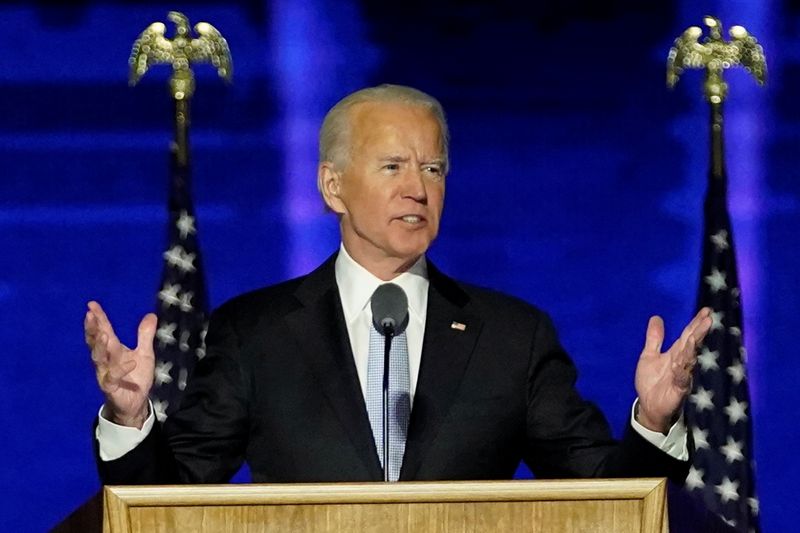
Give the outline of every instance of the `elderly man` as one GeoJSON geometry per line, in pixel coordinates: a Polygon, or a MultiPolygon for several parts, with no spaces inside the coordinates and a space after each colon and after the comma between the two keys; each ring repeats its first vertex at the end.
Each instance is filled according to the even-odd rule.
{"type": "Polygon", "coordinates": [[[680,412],[690,388],[696,350],[711,326],[708,308],[700,311],[668,350],[662,354],[663,321],[651,317],[635,376],[636,399],[628,430],[620,442],[613,440],[603,415],[575,391],[576,372],[545,313],[517,299],[457,282],[437,270],[424,255],[439,231],[448,167],[448,131],[441,105],[429,95],[407,87],[386,85],[354,92],[331,109],[321,129],[318,186],[328,208],[340,219],[340,250],[311,274],[235,298],[213,312],[207,337],[207,356],[198,362],[179,409],[163,425],[156,423],[147,397],[153,382],[155,315],[146,315],[140,325],[136,350],[121,345],[98,303],[90,301],[84,329],[105,401],[96,428],[99,471],[105,483],[217,483],[227,481],[246,460],[256,482],[363,481],[383,479],[383,433],[380,398],[383,367],[382,340],[373,325],[370,301],[375,290],[387,281],[399,285],[407,295],[409,313],[407,330],[393,340],[391,390],[407,403],[390,407],[387,467],[389,480],[510,479],[522,459],[538,477],[668,476],[681,481],[688,470],[689,445],[680,412]]]}

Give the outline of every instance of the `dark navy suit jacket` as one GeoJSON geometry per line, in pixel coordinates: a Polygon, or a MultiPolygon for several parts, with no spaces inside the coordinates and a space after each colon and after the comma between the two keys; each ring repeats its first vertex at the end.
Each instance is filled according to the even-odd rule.
{"type": "MultiPolygon", "coordinates": [[[[246,460],[255,482],[380,481],[382,474],[349,342],[334,272],[335,255],[311,274],[234,298],[213,313],[207,337],[207,355],[196,365],[179,410],[151,432],[137,448],[117,460],[97,463],[105,484],[226,483],[246,460]]],[[[690,463],[677,461],[650,444],[629,427],[621,441],[613,440],[602,412],[580,397],[574,386],[577,371],[558,341],[547,315],[517,298],[456,282],[429,264],[430,288],[421,364],[400,480],[510,479],[522,459],[539,478],[656,476],[684,480],[690,463]],[[454,321],[466,325],[464,331],[450,327],[454,321]]]]}

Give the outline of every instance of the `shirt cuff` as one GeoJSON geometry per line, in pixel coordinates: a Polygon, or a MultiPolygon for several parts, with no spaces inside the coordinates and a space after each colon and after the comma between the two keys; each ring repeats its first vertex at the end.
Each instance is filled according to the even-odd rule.
{"type": "Polygon", "coordinates": [[[687,461],[689,458],[687,435],[688,431],[684,419],[683,411],[678,419],[670,428],[666,435],[656,431],[651,431],[640,424],[635,418],[636,407],[639,401],[637,397],[631,409],[631,425],[643,438],[661,450],[677,460],[683,461],[687,461]]]}
{"type": "Polygon", "coordinates": [[[116,424],[103,417],[103,406],[98,413],[98,422],[95,433],[99,446],[99,453],[101,461],[111,461],[120,458],[132,450],[145,439],[152,429],[155,419],[153,405],[149,402],[149,415],[141,429],[116,424]]]}

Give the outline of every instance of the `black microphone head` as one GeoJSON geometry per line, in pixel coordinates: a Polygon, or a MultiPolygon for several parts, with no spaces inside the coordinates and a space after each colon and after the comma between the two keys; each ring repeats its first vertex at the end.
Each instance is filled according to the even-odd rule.
{"type": "Polygon", "coordinates": [[[408,300],[406,294],[400,286],[392,283],[386,283],[378,287],[373,294],[371,298],[371,306],[373,317],[373,323],[375,327],[381,334],[385,335],[389,334],[393,336],[400,335],[405,329],[408,323],[408,300]]]}

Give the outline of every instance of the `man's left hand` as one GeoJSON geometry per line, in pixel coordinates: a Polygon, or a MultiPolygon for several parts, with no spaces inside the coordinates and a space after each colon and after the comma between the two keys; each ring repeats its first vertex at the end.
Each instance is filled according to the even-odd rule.
{"type": "Polygon", "coordinates": [[[676,419],[692,387],[692,373],[697,360],[697,347],[701,344],[712,325],[711,309],[703,307],[686,327],[681,335],[664,354],[660,352],[665,336],[663,319],[658,316],[651,317],[648,324],[645,345],[637,365],[635,376],[635,386],[639,400],[638,412],[636,416],[637,421],[648,429],[666,434],[676,419]]]}

